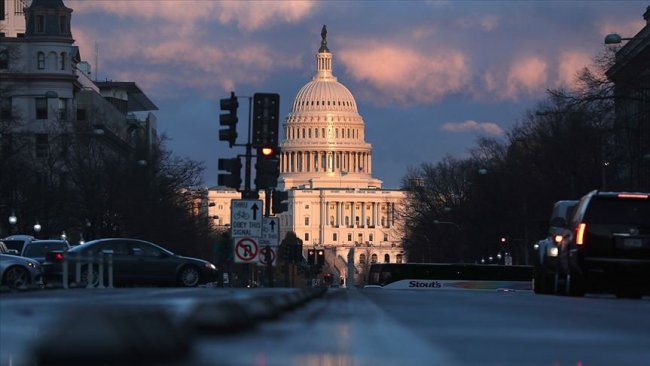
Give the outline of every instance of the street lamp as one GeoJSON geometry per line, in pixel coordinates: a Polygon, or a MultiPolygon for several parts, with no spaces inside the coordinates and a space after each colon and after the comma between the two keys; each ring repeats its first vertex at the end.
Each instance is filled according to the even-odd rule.
{"type": "Polygon", "coordinates": [[[16,218],[15,212],[12,212],[11,216],[9,216],[8,220],[9,224],[13,226],[16,225],[17,221],[17,216],[16,218]]]}
{"type": "Polygon", "coordinates": [[[39,233],[41,231],[42,227],[37,220],[35,224],[33,227],[34,231],[37,233],[39,233]]]}
{"type": "Polygon", "coordinates": [[[619,44],[623,41],[626,41],[634,39],[632,38],[624,38],[619,35],[620,34],[614,33],[612,33],[605,36],[604,43],[607,44],[619,44]]]}

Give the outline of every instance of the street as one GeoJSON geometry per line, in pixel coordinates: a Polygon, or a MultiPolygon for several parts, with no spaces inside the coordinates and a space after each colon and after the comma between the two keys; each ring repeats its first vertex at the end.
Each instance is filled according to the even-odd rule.
{"type": "MultiPolygon", "coordinates": [[[[96,355],[93,364],[186,365],[476,365],[645,365],[650,357],[650,319],[646,316],[650,306],[650,299],[624,300],[606,296],[591,296],[580,298],[535,295],[529,291],[508,292],[489,290],[432,290],[330,289],[322,296],[315,296],[302,307],[284,311],[276,319],[259,321],[244,327],[215,328],[215,311],[203,312],[201,306],[207,303],[231,302],[252,303],[254,299],[286,296],[298,289],[147,289],[42,291],[22,293],[2,293],[0,307],[2,366],[34,365],[40,356],[42,364],[54,364],[42,355],[63,356],[67,365],[84,364],[73,353],[96,355]],[[92,312],[97,302],[123,313],[137,314],[129,321],[140,324],[137,330],[141,344],[133,345],[135,336],[117,338],[97,328],[106,327],[92,312]],[[97,356],[104,353],[127,357],[113,363],[97,356]],[[167,322],[153,314],[153,309],[163,309],[172,321],[167,322]],[[63,324],[70,310],[82,324],[63,324]],[[43,347],[43,343],[53,343],[57,337],[69,337],[52,347],[43,347]],[[76,338],[75,329],[87,329],[84,340],[76,338]],[[197,326],[197,322],[213,323],[213,327],[197,326]],[[119,349],[138,349],[130,353],[119,349]]],[[[227,317],[233,320],[239,312],[236,307],[227,317]]]]}

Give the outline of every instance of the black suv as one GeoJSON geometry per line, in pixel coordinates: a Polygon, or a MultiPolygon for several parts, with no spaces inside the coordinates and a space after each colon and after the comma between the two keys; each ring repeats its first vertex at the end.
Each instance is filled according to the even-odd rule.
{"type": "Polygon", "coordinates": [[[592,191],[580,199],[574,215],[569,223],[570,235],[560,243],[558,267],[559,276],[556,286],[563,286],[566,293],[575,296],[582,296],[587,292],[613,292],[620,297],[641,297],[650,290],[650,193],[633,193],[592,191]]]}

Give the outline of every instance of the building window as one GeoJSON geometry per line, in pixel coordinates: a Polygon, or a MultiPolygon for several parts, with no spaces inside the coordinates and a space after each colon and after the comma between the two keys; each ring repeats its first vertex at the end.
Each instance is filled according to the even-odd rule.
{"type": "Polygon", "coordinates": [[[371,264],[373,264],[377,263],[377,254],[372,254],[371,257],[371,264]]]}
{"type": "Polygon", "coordinates": [[[64,52],[63,51],[60,55],[60,70],[65,70],[66,60],[66,53],[64,52]]]}
{"type": "Polygon", "coordinates": [[[39,70],[43,70],[45,67],[45,54],[42,52],[38,52],[37,57],[37,67],[39,70]]]}
{"type": "Polygon", "coordinates": [[[0,135],[0,140],[1,144],[0,149],[0,155],[4,155],[7,156],[13,153],[13,136],[10,134],[6,133],[0,135]]]}
{"type": "Polygon", "coordinates": [[[36,157],[40,158],[47,157],[48,153],[48,135],[46,134],[36,134],[35,137],[35,151],[36,157]]]}
{"type": "Polygon", "coordinates": [[[35,101],[35,105],[36,119],[48,119],[48,115],[47,100],[46,98],[36,98],[35,101]]]}
{"type": "Polygon", "coordinates": [[[308,242],[309,240],[309,233],[305,233],[304,238],[305,242],[308,242]]]}
{"type": "Polygon", "coordinates": [[[59,120],[64,121],[66,121],[68,118],[67,103],[67,99],[61,98],[59,100],[59,120]]]}
{"type": "Polygon", "coordinates": [[[85,121],[87,117],[86,114],[86,109],[77,109],[77,121],[85,121]]]}
{"type": "Polygon", "coordinates": [[[347,238],[348,242],[351,242],[352,240],[352,234],[350,233],[349,232],[347,238]]]}
{"type": "Polygon", "coordinates": [[[333,233],[333,241],[336,242],[338,241],[338,237],[337,233],[333,233]]]}
{"type": "Polygon", "coordinates": [[[384,262],[386,263],[390,263],[390,256],[389,254],[385,254],[384,257],[384,262]]]}
{"type": "Polygon", "coordinates": [[[349,218],[347,215],[345,218],[345,225],[348,226],[349,226],[349,218]]]}
{"type": "Polygon", "coordinates": [[[373,234],[369,234],[369,241],[372,242],[374,238],[374,235],[373,234]]]}
{"type": "Polygon", "coordinates": [[[39,33],[43,33],[45,28],[45,24],[44,26],[45,21],[45,17],[42,15],[37,15],[36,18],[36,32],[39,33]]]}
{"type": "Polygon", "coordinates": [[[359,259],[359,264],[365,264],[366,262],[366,255],[364,254],[360,254],[359,259]]]}
{"type": "Polygon", "coordinates": [[[10,98],[1,98],[0,101],[0,118],[3,120],[8,120],[12,118],[12,99],[10,98]]]}
{"type": "Polygon", "coordinates": [[[304,225],[307,226],[309,225],[309,217],[305,217],[304,221],[304,225]]]}
{"type": "Polygon", "coordinates": [[[65,34],[68,32],[67,27],[67,17],[65,16],[60,16],[59,24],[60,26],[60,32],[61,34],[65,34]]]}
{"type": "Polygon", "coordinates": [[[384,238],[383,239],[384,241],[388,241],[388,234],[386,233],[384,233],[384,238]]]}
{"type": "Polygon", "coordinates": [[[0,69],[8,69],[9,67],[9,61],[8,52],[7,50],[4,50],[0,51],[0,69]]]}
{"type": "Polygon", "coordinates": [[[402,263],[403,261],[403,256],[400,254],[399,253],[396,257],[396,263],[402,263]]]}
{"type": "Polygon", "coordinates": [[[355,225],[358,226],[360,225],[360,220],[359,216],[356,216],[355,219],[355,225]]]}
{"type": "Polygon", "coordinates": [[[309,209],[311,207],[308,205],[309,204],[305,205],[305,209],[309,209]]]}

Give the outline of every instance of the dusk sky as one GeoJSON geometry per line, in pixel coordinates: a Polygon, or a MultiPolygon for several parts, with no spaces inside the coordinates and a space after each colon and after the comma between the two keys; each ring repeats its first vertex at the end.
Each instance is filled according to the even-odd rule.
{"type": "MultiPolygon", "coordinates": [[[[408,168],[438,161],[447,155],[464,158],[479,136],[502,137],[525,113],[545,97],[546,88],[572,87],[575,75],[604,49],[603,39],[608,32],[633,37],[646,24],[642,17],[649,1],[300,1],[121,1],[65,0],[65,5],[73,9],[73,35],[84,59],[95,66],[95,43],[99,50],[98,80],[135,81],[160,109],[156,113],[160,132],[171,138],[167,146],[177,155],[205,163],[204,185],[216,186],[218,158],[229,158],[244,152],[243,148],[230,149],[227,142],[218,141],[219,99],[228,97],[231,90],[242,97],[264,92],[280,94],[282,123],[289,112],[296,93],[315,74],[315,56],[320,46],[322,24],[328,25],[328,46],[333,55],[333,74],[353,93],[366,126],[366,141],[373,145],[373,176],[384,181],[384,188],[398,188],[408,168]]],[[[248,108],[246,100],[240,100],[239,142],[243,142],[248,108]]]]}

